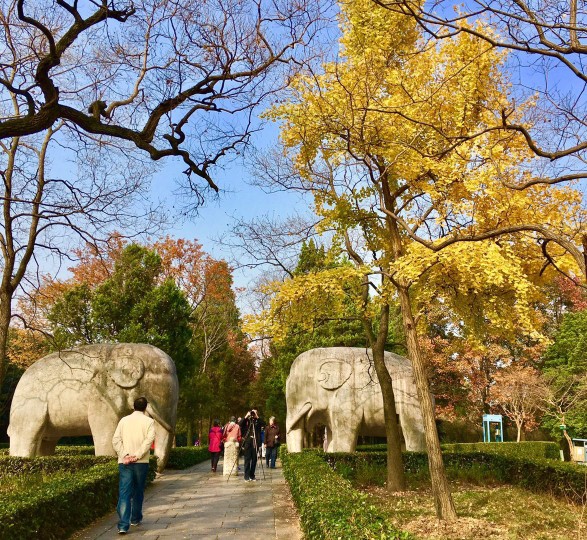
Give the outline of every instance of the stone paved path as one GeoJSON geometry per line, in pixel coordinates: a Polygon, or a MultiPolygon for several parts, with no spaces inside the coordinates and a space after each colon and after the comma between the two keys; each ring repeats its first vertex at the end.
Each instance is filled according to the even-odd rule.
{"type": "Polygon", "coordinates": [[[140,526],[131,528],[125,536],[117,534],[117,516],[115,512],[99,520],[88,528],[78,532],[72,538],[79,540],[146,537],[153,540],[170,538],[181,539],[218,540],[239,538],[246,540],[274,538],[278,539],[299,540],[303,538],[299,525],[299,520],[279,463],[277,469],[265,469],[265,481],[258,461],[257,474],[258,482],[245,482],[242,476],[232,477],[228,482],[221,472],[222,462],[218,465],[218,473],[211,473],[208,461],[182,471],[167,471],[147,489],[143,508],[144,520],[140,526]]]}

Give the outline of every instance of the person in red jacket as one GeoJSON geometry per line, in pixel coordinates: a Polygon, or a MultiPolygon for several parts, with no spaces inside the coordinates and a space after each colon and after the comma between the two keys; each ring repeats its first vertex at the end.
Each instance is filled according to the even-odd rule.
{"type": "Polygon", "coordinates": [[[220,425],[220,421],[217,419],[215,419],[211,428],[209,432],[209,451],[211,454],[211,471],[216,473],[217,466],[220,456],[222,450],[221,445],[222,440],[223,436],[223,431],[220,425]]]}

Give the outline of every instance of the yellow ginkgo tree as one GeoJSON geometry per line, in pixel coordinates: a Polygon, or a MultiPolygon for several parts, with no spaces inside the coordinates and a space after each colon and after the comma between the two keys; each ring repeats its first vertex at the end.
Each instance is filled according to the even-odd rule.
{"type": "Polygon", "coordinates": [[[585,267],[575,246],[585,227],[580,194],[569,187],[533,184],[532,157],[519,134],[487,128],[486,134],[469,140],[462,135],[499,124],[501,111],[508,107],[507,83],[500,73],[504,56],[471,34],[460,34],[453,39],[431,44],[420,37],[413,19],[374,6],[370,0],[352,0],[341,5],[341,33],[339,58],[323,65],[320,73],[307,73],[292,80],[290,99],[275,106],[267,115],[280,122],[285,156],[292,160],[303,186],[312,191],[322,228],[335,232],[335,239],[356,266],[324,271],[274,285],[272,306],[255,321],[278,338],[281,327],[288,324],[311,325],[314,317],[329,317],[349,292],[341,285],[353,277],[365,285],[356,297],[356,306],[362,313],[385,403],[386,420],[389,424],[394,391],[382,357],[391,303],[399,303],[404,333],[422,408],[433,493],[438,518],[453,520],[456,513],[443,465],[426,368],[418,337],[418,317],[425,317],[426,306],[435,301],[456,314],[468,325],[493,325],[503,336],[521,331],[540,339],[534,304],[542,299],[541,283],[555,272],[584,273],[585,267]],[[483,313],[483,318],[472,320],[471,313],[483,313]]]}

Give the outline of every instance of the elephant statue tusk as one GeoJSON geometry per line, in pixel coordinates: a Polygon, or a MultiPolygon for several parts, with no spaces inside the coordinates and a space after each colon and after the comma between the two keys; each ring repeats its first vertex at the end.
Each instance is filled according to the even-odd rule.
{"type": "Polygon", "coordinates": [[[306,402],[299,410],[294,419],[290,422],[288,427],[287,432],[288,433],[293,429],[296,424],[310,412],[312,408],[312,404],[310,402],[306,402]]]}
{"type": "Polygon", "coordinates": [[[161,416],[157,411],[154,405],[150,401],[147,406],[147,413],[159,424],[167,431],[171,434],[174,430],[168,423],[163,420],[161,416]]]}

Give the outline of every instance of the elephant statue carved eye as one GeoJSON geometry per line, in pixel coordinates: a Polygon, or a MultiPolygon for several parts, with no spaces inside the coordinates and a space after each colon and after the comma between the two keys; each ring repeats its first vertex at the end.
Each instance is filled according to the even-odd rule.
{"type": "Polygon", "coordinates": [[[145,368],[143,361],[139,358],[123,354],[117,354],[115,353],[108,370],[110,376],[117,385],[123,388],[132,388],[137,385],[140,379],[144,376],[145,368]]]}

